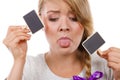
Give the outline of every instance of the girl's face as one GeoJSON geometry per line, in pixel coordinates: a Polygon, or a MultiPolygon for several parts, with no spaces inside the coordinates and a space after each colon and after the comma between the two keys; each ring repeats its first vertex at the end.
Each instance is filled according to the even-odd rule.
{"type": "Polygon", "coordinates": [[[81,41],[84,30],[84,29],[80,22],[78,22],[76,17],[74,13],[68,5],[68,4],[65,3],[64,0],[48,0],[44,3],[41,13],[41,17],[44,22],[45,26],[45,33],[48,41],[50,45],[50,51],[54,52],[55,53],[64,53],[64,54],[68,53],[72,53],[76,51],[77,51],[77,49],[81,41]]]}

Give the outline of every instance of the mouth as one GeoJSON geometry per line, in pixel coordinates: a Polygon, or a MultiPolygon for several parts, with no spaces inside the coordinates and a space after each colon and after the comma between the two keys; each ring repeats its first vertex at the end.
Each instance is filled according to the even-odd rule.
{"type": "Polygon", "coordinates": [[[71,41],[73,41],[68,37],[63,37],[59,38],[57,42],[59,46],[63,48],[67,48],[71,45],[71,41]]]}

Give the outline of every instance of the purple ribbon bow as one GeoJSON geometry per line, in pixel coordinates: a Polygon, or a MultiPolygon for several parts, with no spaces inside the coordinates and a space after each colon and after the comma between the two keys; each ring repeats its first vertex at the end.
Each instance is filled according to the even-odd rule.
{"type": "Polygon", "coordinates": [[[73,76],[73,80],[95,80],[99,79],[103,77],[103,73],[99,71],[97,71],[91,75],[88,79],[77,76],[73,76]]]}

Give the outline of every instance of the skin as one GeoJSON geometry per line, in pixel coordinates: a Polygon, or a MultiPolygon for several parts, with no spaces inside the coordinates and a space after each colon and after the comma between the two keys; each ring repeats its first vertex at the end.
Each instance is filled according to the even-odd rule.
{"type": "MultiPolygon", "coordinates": [[[[81,40],[84,31],[84,27],[81,24],[81,23],[76,20],[76,17],[72,12],[68,5],[62,0],[56,1],[58,0],[49,0],[51,1],[47,1],[44,5],[40,16],[43,21],[45,25],[45,31],[46,37],[49,43],[50,47],[50,51],[45,54],[45,58],[48,65],[52,72],[53,72],[57,75],[63,77],[71,77],[71,76],[79,74],[83,68],[83,64],[82,66],[81,63],[76,54],[79,53],[77,49],[81,40]],[[62,37],[62,41],[61,39],[62,37]]],[[[14,59],[14,63],[11,71],[9,77],[8,75],[8,80],[22,80],[23,67],[24,67],[27,49],[27,41],[30,39],[31,35],[29,34],[30,30],[26,28],[23,29],[22,26],[10,26],[8,30],[7,34],[3,42],[8,48],[10,50],[12,54],[14,59]]],[[[115,79],[118,80],[120,80],[120,57],[120,49],[118,48],[112,47],[107,50],[102,52],[100,51],[98,51],[99,55],[103,58],[107,60],[108,64],[108,66],[114,70],[115,79]]]]}
{"type": "Polygon", "coordinates": [[[10,80],[22,80],[23,67],[24,67],[26,55],[27,49],[27,40],[31,39],[30,38],[30,35],[26,33],[28,33],[31,32],[27,29],[24,29],[20,26],[10,26],[8,29],[8,31],[6,37],[3,42],[8,48],[11,52],[13,56],[14,60],[14,63],[12,68],[10,74],[7,79],[10,80]]]}
{"type": "Polygon", "coordinates": [[[99,49],[98,54],[99,56],[107,60],[107,63],[108,67],[113,69],[113,73],[114,73],[115,80],[120,80],[120,48],[112,47],[110,47],[110,48],[104,51],[100,51],[99,49]]]}
{"type": "Polygon", "coordinates": [[[46,2],[44,5],[43,10],[41,14],[41,17],[45,23],[45,33],[48,41],[50,45],[50,50],[46,55],[46,61],[50,69],[56,74],[63,77],[71,77],[72,75],[79,74],[82,69],[79,59],[75,58],[78,57],[75,55],[79,52],[78,51],[77,49],[80,43],[84,30],[83,26],[76,20],[76,17],[72,12],[68,5],[64,2],[60,0],[59,2],[55,0],[53,0],[46,2]],[[68,43],[60,42],[59,38],[60,39],[64,37],[66,37],[70,39],[69,41],[69,46],[65,47],[68,45],[68,43]],[[64,44],[66,44],[66,45],[62,46],[60,46],[64,44]]]}

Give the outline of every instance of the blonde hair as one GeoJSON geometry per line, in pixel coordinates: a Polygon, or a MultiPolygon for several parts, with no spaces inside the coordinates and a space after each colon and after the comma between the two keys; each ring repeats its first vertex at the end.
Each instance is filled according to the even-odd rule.
{"type": "Polygon", "coordinates": [[[84,67],[86,71],[86,78],[90,78],[89,77],[91,74],[91,60],[90,56],[83,47],[82,44],[83,41],[89,36],[93,33],[93,25],[92,18],[90,10],[90,6],[89,5],[88,0],[65,0],[71,8],[76,15],[78,20],[82,25],[84,28],[84,32],[82,40],[78,48],[78,50],[82,53],[78,54],[79,56],[79,58],[84,66],[84,67]]]}
{"type": "MultiPolygon", "coordinates": [[[[81,61],[84,66],[84,67],[86,70],[86,78],[88,78],[91,74],[91,60],[90,56],[82,46],[82,42],[89,36],[92,34],[93,30],[93,26],[91,14],[89,5],[88,0],[64,0],[70,7],[76,16],[78,21],[81,23],[84,28],[84,32],[82,40],[78,48],[78,50],[82,53],[78,54],[81,61]]],[[[47,1],[45,0],[39,0],[38,11],[39,15],[42,13],[40,13],[43,6],[44,1],[47,1]]]]}

